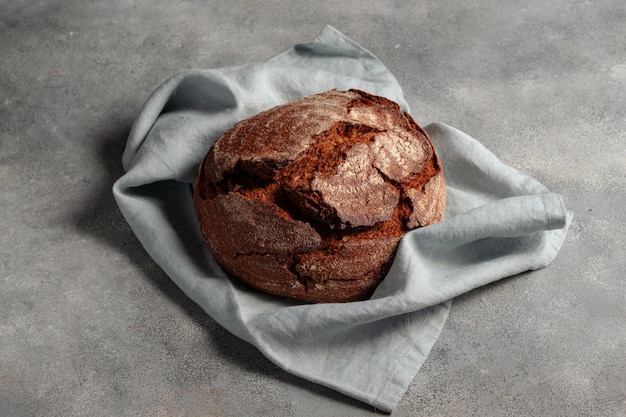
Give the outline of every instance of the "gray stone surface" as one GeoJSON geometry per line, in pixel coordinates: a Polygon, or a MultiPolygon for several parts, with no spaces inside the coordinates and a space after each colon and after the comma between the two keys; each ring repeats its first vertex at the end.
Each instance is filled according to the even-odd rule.
{"type": "Polygon", "coordinates": [[[0,385],[0,416],[360,416],[377,414],[372,408],[282,372],[250,346],[223,330],[178,290],[142,249],[115,206],[110,189],[122,172],[120,157],[131,124],[148,94],[165,78],[188,67],[209,68],[263,61],[298,42],[310,41],[329,23],[376,54],[399,79],[418,122],[443,121],[471,134],[507,163],[529,174],[563,196],[576,217],[560,255],[548,269],[518,275],[456,299],[447,326],[393,416],[626,416],[626,244],[626,4],[622,0],[578,1],[373,1],[156,1],[149,4],[128,0],[85,2],[66,0],[0,1],[0,385]]]}

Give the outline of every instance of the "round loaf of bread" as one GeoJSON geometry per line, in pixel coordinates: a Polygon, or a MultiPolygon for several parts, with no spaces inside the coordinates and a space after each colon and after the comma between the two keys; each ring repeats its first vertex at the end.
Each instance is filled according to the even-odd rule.
{"type": "Polygon", "coordinates": [[[393,101],[358,90],[340,91],[332,90],[270,109],[238,123],[215,142],[201,164],[194,190],[194,204],[203,236],[218,262],[231,274],[248,285],[263,292],[310,302],[345,302],[368,298],[387,273],[401,238],[409,230],[441,221],[445,210],[445,183],[441,165],[431,143],[423,129],[393,101]]]}

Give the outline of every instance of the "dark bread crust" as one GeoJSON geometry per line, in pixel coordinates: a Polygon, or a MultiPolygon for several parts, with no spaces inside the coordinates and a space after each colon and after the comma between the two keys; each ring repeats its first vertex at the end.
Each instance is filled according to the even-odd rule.
{"type": "Polygon", "coordinates": [[[312,302],[345,302],[368,298],[387,272],[399,241],[408,230],[440,221],[445,213],[445,182],[440,162],[426,134],[408,114],[402,112],[397,104],[387,99],[357,90],[342,91],[332,90],[271,109],[238,123],[215,143],[202,162],[194,190],[194,203],[203,235],[217,260],[226,270],[250,286],[271,294],[312,302]]]}

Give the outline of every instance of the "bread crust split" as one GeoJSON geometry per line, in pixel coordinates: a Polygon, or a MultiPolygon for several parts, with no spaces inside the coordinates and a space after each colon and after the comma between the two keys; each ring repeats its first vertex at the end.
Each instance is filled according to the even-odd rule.
{"type": "Polygon", "coordinates": [[[194,204],[203,236],[218,262],[232,275],[257,290],[307,302],[350,302],[368,298],[387,273],[401,238],[407,231],[441,221],[445,211],[445,180],[439,159],[425,131],[393,101],[358,90],[332,90],[267,110],[237,123],[217,140],[202,161],[194,189],[194,204]]]}

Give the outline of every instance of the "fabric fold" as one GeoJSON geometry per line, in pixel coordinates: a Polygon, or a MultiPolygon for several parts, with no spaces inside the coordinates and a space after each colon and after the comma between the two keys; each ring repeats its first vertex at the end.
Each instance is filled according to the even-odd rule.
{"type": "Polygon", "coordinates": [[[393,410],[429,353],[444,326],[453,298],[490,282],[549,265],[559,251],[572,217],[558,194],[552,193],[536,180],[502,163],[499,159],[477,141],[461,131],[438,122],[425,127],[442,161],[447,185],[447,217],[440,223],[409,232],[401,242],[389,272],[370,300],[343,304],[303,304],[262,294],[245,287],[229,277],[209,253],[198,227],[192,203],[192,189],[199,163],[215,140],[236,122],[274,106],[331,89],[358,88],[397,101],[404,111],[410,111],[397,80],[375,56],[331,27],[325,27],[315,41],[293,47],[266,62],[245,66],[206,70],[186,70],[167,79],[149,96],[130,132],[122,160],[126,173],[114,184],[113,193],[121,211],[144,248],[176,284],[211,317],[235,335],[257,347],[269,359],[288,372],[348,395],[388,413],[393,410]]]}

